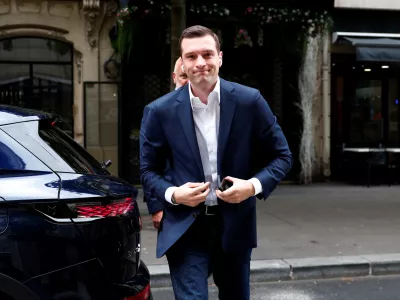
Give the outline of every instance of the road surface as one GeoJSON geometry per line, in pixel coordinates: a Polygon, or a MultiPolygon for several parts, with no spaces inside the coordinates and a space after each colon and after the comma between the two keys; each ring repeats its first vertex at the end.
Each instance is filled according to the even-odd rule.
{"type": "MultiPolygon", "coordinates": [[[[400,299],[400,276],[377,276],[375,277],[343,278],[339,279],[312,280],[279,282],[252,284],[251,297],[252,300],[379,300],[393,300],[400,299]]],[[[171,288],[159,288],[153,290],[154,300],[170,300],[174,299],[173,293],[171,288]]],[[[216,286],[210,286],[209,290],[210,300],[218,300],[216,286]]]]}

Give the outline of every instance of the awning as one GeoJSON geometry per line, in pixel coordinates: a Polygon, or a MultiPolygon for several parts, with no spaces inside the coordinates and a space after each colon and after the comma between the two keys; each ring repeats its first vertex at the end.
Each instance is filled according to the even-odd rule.
{"type": "Polygon", "coordinates": [[[358,61],[371,61],[394,62],[400,62],[400,39],[384,37],[355,37],[343,36],[342,39],[352,44],[356,49],[356,57],[358,61]]]}

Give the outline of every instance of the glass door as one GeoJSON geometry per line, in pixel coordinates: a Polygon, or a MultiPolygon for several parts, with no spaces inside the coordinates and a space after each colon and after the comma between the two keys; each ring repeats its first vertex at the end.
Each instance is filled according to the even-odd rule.
{"type": "Polygon", "coordinates": [[[399,77],[390,77],[388,83],[388,106],[387,104],[388,112],[388,134],[387,147],[399,147],[400,143],[400,132],[399,128],[400,122],[399,124],[400,114],[399,103],[400,99],[399,90],[399,77]]]}
{"type": "Polygon", "coordinates": [[[349,113],[349,130],[348,145],[355,146],[365,147],[369,146],[373,147],[377,147],[384,142],[384,121],[382,113],[383,87],[382,79],[370,79],[365,77],[363,78],[357,78],[356,83],[354,97],[350,98],[348,103],[349,113]]]}

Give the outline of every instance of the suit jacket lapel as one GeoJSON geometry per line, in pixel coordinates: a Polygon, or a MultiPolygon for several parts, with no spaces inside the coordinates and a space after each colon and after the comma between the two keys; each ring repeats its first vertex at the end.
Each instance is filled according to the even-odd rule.
{"type": "Polygon", "coordinates": [[[223,154],[225,150],[229,135],[230,131],[231,124],[235,109],[236,102],[232,93],[234,87],[228,82],[220,78],[221,87],[220,96],[220,119],[218,141],[218,151],[217,155],[218,169],[218,173],[221,174],[221,169],[220,169],[223,157],[223,154]]]}
{"type": "Polygon", "coordinates": [[[189,97],[188,85],[186,85],[181,91],[178,96],[177,101],[179,102],[177,107],[178,117],[180,120],[183,129],[197,165],[199,169],[201,176],[204,176],[204,173],[202,165],[201,158],[196,135],[192,109],[191,104],[189,97]]]}

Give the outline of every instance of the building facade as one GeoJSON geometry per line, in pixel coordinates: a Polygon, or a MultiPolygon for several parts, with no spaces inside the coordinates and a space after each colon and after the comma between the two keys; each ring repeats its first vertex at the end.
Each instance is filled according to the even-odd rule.
{"type": "Polygon", "coordinates": [[[114,53],[108,34],[114,25],[118,3],[113,1],[87,0],[80,1],[70,0],[61,1],[43,0],[2,0],[0,4],[0,104],[11,104],[56,113],[62,116],[65,122],[63,129],[79,143],[84,146],[99,160],[112,159],[114,163],[111,168],[112,173],[118,173],[118,88],[117,77],[109,79],[105,71],[105,63],[109,62],[114,53]]]}

